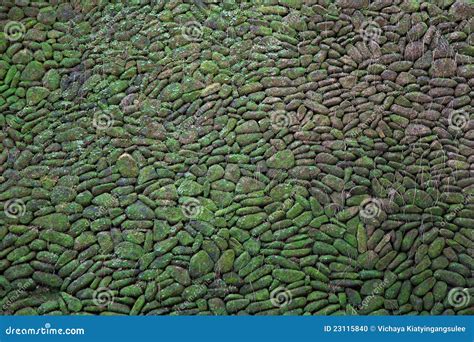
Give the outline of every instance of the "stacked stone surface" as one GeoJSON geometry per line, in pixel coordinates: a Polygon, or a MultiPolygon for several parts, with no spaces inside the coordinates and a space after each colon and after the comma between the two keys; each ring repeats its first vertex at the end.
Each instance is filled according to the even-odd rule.
{"type": "Polygon", "coordinates": [[[0,193],[0,310],[1,314],[32,315],[100,314],[108,315],[474,315],[473,297],[474,185],[474,89],[474,3],[469,0],[295,0],[221,1],[201,0],[57,1],[3,0],[0,6],[0,193]]]}

